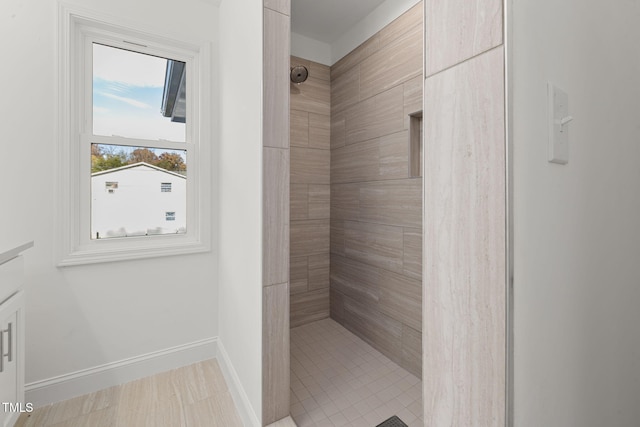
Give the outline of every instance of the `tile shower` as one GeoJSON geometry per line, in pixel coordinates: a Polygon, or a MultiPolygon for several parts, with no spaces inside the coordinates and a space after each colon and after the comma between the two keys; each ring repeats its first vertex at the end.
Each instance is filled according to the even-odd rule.
{"type": "Polygon", "coordinates": [[[410,425],[421,425],[420,380],[421,374],[422,286],[422,180],[420,168],[414,165],[420,156],[422,93],[422,45],[423,23],[421,2],[381,30],[331,67],[291,56],[291,66],[304,65],[309,71],[308,81],[290,88],[290,134],[291,156],[290,195],[290,289],[292,414],[299,425],[376,425],[395,413],[401,413],[410,425]],[[350,381],[335,380],[332,370],[343,373],[350,381]]]}

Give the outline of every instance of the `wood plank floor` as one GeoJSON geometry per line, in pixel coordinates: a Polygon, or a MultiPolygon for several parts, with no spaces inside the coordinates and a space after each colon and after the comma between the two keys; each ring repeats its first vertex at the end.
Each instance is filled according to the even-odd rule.
{"type": "Polygon", "coordinates": [[[242,423],[219,366],[215,358],[185,367],[162,373],[37,409],[28,416],[24,413],[17,422],[16,427],[160,427],[178,427],[182,426],[195,427],[243,427],[242,423]]]}

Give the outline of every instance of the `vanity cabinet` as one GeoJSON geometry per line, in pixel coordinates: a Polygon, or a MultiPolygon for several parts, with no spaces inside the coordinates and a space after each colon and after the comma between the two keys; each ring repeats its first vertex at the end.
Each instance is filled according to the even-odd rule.
{"type": "Polygon", "coordinates": [[[25,348],[24,344],[25,306],[25,293],[23,289],[24,263],[21,253],[33,245],[32,242],[0,253],[0,427],[13,427],[21,413],[25,411],[27,407],[25,400],[24,384],[25,378],[25,348]]]}

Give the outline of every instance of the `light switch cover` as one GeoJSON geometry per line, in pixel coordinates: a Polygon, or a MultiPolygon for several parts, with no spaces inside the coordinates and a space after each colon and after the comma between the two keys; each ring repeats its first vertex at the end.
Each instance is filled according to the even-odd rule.
{"type": "Polygon", "coordinates": [[[573,118],[569,116],[568,105],[568,94],[551,83],[548,84],[548,158],[549,162],[561,164],[567,164],[569,159],[569,131],[568,124],[573,118]]]}

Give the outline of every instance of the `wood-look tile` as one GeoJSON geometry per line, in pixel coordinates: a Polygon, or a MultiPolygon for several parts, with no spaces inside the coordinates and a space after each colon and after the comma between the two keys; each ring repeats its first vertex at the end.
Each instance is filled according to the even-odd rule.
{"type": "Polygon", "coordinates": [[[426,31],[425,36],[426,42],[425,75],[430,76],[502,44],[503,40],[503,13],[501,0],[492,0],[470,3],[464,0],[456,0],[444,2],[437,0],[426,0],[424,5],[426,18],[425,27],[426,31]]]}
{"type": "Polygon", "coordinates": [[[330,123],[331,136],[330,139],[330,146],[332,150],[341,147],[345,145],[346,141],[346,112],[334,112],[332,111],[330,123]]]}
{"type": "Polygon", "coordinates": [[[331,183],[340,183],[364,181],[374,180],[378,178],[380,161],[379,152],[379,142],[377,138],[372,140],[344,146],[331,151],[331,183]]]}
{"type": "Polygon", "coordinates": [[[419,331],[422,331],[422,284],[421,280],[410,278],[401,274],[397,274],[386,270],[380,270],[379,299],[378,309],[392,318],[419,331]]]}
{"type": "Polygon", "coordinates": [[[308,219],[330,219],[330,186],[323,184],[308,184],[308,219]]]}
{"type": "Polygon", "coordinates": [[[359,99],[363,100],[396,86],[417,76],[421,76],[423,63],[422,56],[422,42],[423,36],[422,25],[417,25],[363,61],[360,66],[360,84],[359,99]]]}
{"type": "Polygon", "coordinates": [[[329,184],[330,176],[330,150],[325,150],[295,147],[291,147],[291,183],[300,184],[329,184]]]}
{"type": "Polygon", "coordinates": [[[353,260],[337,254],[331,254],[331,287],[341,293],[365,304],[373,306],[377,306],[379,300],[381,275],[379,269],[368,264],[353,260]]]}
{"type": "MultiPolygon", "coordinates": [[[[330,82],[311,76],[303,83],[298,85],[292,83],[289,84],[291,108],[297,110],[326,115],[330,115],[330,82]]],[[[286,82],[290,82],[289,76],[286,82]]]]}
{"type": "Polygon", "coordinates": [[[342,255],[346,254],[345,253],[345,236],[344,221],[341,221],[332,219],[330,223],[330,253],[334,253],[342,255]]]}
{"type": "Polygon", "coordinates": [[[308,60],[303,58],[291,55],[290,58],[290,68],[298,65],[302,65],[308,69],[311,67],[311,61],[308,60]]]}
{"type": "Polygon", "coordinates": [[[308,256],[292,256],[290,259],[290,264],[291,268],[290,273],[290,282],[291,280],[290,290],[291,294],[306,292],[308,289],[308,256]]]}
{"type": "Polygon", "coordinates": [[[309,186],[306,184],[290,184],[290,220],[304,220],[309,219],[309,209],[308,204],[309,186]]]}
{"type": "Polygon", "coordinates": [[[308,112],[295,110],[290,110],[290,146],[307,147],[309,144],[309,116],[308,112]]]}
{"type": "Polygon", "coordinates": [[[326,65],[313,61],[309,61],[310,63],[309,74],[321,80],[330,81],[330,67],[326,65]]]}
{"type": "MultiPolygon", "coordinates": [[[[424,20],[423,13],[423,1],[420,1],[404,13],[378,32],[380,43],[380,47],[386,46],[399,38],[416,26],[421,26],[424,20]]],[[[419,55],[422,55],[422,51],[420,51],[419,55]]]]}
{"type": "Polygon", "coordinates": [[[295,327],[318,320],[329,317],[329,287],[323,289],[315,290],[304,293],[292,295],[290,300],[291,308],[291,318],[290,316],[291,327],[295,327]]]}
{"type": "Polygon", "coordinates": [[[404,228],[403,245],[404,245],[403,256],[403,271],[404,275],[420,280],[422,279],[422,229],[416,228],[404,228]]]}
{"type": "Polygon", "coordinates": [[[347,109],[346,130],[346,143],[350,144],[371,139],[390,134],[403,130],[404,123],[403,110],[403,87],[400,85],[365,100],[354,106],[347,109]]]}
{"type": "MultiPolygon", "coordinates": [[[[505,188],[504,63],[503,48],[499,47],[428,78],[425,82],[425,165],[425,193],[430,195],[425,201],[425,250],[424,257],[426,317],[424,321],[426,348],[438,350],[425,352],[422,364],[430,379],[424,383],[425,425],[505,425],[505,419],[505,225],[505,188]],[[455,391],[441,384],[457,384],[455,391]]],[[[483,13],[493,10],[491,1],[484,5],[483,13]]],[[[477,18],[481,21],[492,18],[493,12],[477,18]]],[[[459,13],[469,14],[481,5],[477,5],[459,13]]],[[[431,2],[435,10],[446,5],[431,2]]],[[[450,2],[452,8],[462,3],[450,2]]]]}
{"type": "Polygon", "coordinates": [[[403,232],[401,227],[350,221],[345,221],[345,255],[351,258],[373,266],[384,268],[396,272],[402,272],[403,232]]]}
{"type": "Polygon", "coordinates": [[[421,75],[408,81],[403,84],[404,100],[405,129],[409,129],[409,119],[410,115],[423,111],[423,77],[421,75]]]}
{"type": "Polygon", "coordinates": [[[359,210],[360,188],[362,184],[356,183],[350,183],[346,184],[331,184],[331,196],[330,217],[332,220],[342,220],[346,219],[353,220],[359,220],[359,210]]]}
{"type": "Polygon", "coordinates": [[[411,373],[420,378],[422,377],[422,333],[406,325],[402,325],[402,361],[401,366],[411,373]]]}
{"type": "Polygon", "coordinates": [[[344,296],[338,291],[335,288],[331,287],[330,292],[330,317],[333,319],[342,323],[344,316],[344,296]]]}
{"type": "Polygon", "coordinates": [[[343,323],[346,328],[352,331],[375,348],[393,361],[397,363],[401,362],[402,350],[402,324],[399,322],[376,310],[349,297],[344,296],[344,304],[343,323]]]}
{"type": "Polygon", "coordinates": [[[268,8],[285,15],[290,15],[290,0],[264,0],[264,8],[268,8]]]}
{"type": "Polygon", "coordinates": [[[263,108],[264,115],[263,126],[263,146],[282,148],[289,148],[289,99],[287,95],[289,81],[288,76],[290,20],[289,16],[264,8],[264,50],[263,58],[264,62],[263,77],[263,108]]]}
{"type": "Polygon", "coordinates": [[[289,198],[290,194],[289,185],[289,150],[265,147],[263,151],[263,162],[264,166],[263,175],[263,281],[265,286],[288,281],[289,267],[289,198]]]}
{"type": "Polygon", "coordinates": [[[330,257],[329,252],[323,254],[311,255],[308,258],[308,271],[309,289],[311,290],[329,288],[330,278],[330,257]]]}
{"type": "Polygon", "coordinates": [[[262,382],[263,392],[262,415],[263,423],[269,424],[289,415],[290,368],[289,359],[290,355],[289,340],[289,289],[288,282],[267,287],[263,290],[263,335],[262,382]]]}
{"type": "Polygon", "coordinates": [[[422,180],[418,178],[397,180],[370,182],[362,185],[360,191],[359,216],[360,220],[375,223],[418,228],[422,227],[422,180]]]}
{"type": "Polygon", "coordinates": [[[409,163],[409,136],[408,131],[403,131],[379,138],[379,171],[378,173],[379,179],[400,179],[408,177],[409,163]]]}
{"type": "Polygon", "coordinates": [[[343,111],[347,108],[358,103],[360,99],[359,97],[360,79],[360,66],[358,63],[348,72],[334,78],[331,82],[331,106],[332,112],[338,112],[343,111]]]}
{"type": "Polygon", "coordinates": [[[305,256],[317,254],[321,254],[329,252],[329,239],[330,231],[328,218],[321,220],[292,221],[290,226],[291,244],[291,256],[305,256]]]}
{"type": "Polygon", "coordinates": [[[267,426],[268,427],[298,427],[290,416],[287,417],[282,419],[274,423],[267,426]]]}
{"type": "Polygon", "coordinates": [[[309,113],[309,147],[328,150],[330,149],[330,116],[313,113],[309,113]]]}
{"type": "Polygon", "coordinates": [[[360,63],[369,56],[379,49],[379,34],[377,33],[371,37],[331,66],[331,81],[341,76],[343,73],[348,72],[356,65],[360,63]]]}

